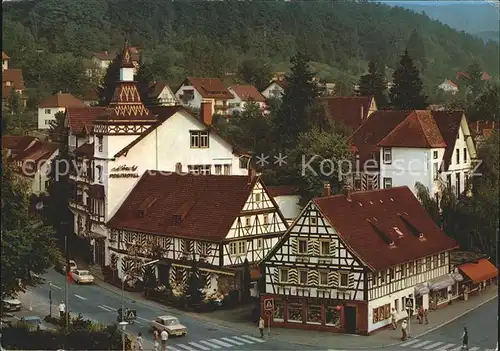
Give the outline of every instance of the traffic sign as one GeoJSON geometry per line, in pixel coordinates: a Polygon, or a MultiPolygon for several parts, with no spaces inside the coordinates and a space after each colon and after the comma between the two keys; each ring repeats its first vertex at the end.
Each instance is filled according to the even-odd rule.
{"type": "Polygon", "coordinates": [[[273,311],[274,309],[274,299],[272,298],[268,299],[264,299],[264,309],[267,311],[273,311]]]}
{"type": "Polygon", "coordinates": [[[126,319],[129,321],[136,320],[136,310],[128,309],[127,312],[126,319]]]}
{"type": "Polygon", "coordinates": [[[265,314],[268,318],[271,318],[272,314],[272,311],[271,310],[267,310],[266,309],[265,314]]]}
{"type": "Polygon", "coordinates": [[[411,299],[407,299],[405,307],[408,309],[413,309],[413,300],[411,299]]]}

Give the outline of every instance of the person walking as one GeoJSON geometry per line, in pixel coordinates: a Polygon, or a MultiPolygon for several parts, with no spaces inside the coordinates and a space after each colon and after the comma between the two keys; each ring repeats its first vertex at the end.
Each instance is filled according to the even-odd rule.
{"type": "Polygon", "coordinates": [[[466,327],[464,327],[464,331],[462,335],[462,349],[464,349],[468,350],[468,332],[466,327]]]}
{"type": "Polygon", "coordinates": [[[396,308],[392,308],[391,317],[391,323],[394,331],[395,330],[397,329],[397,313],[395,309],[396,308]]]}
{"type": "Polygon", "coordinates": [[[64,302],[62,300],[61,303],[60,302],[58,309],[59,307],[60,318],[62,322],[65,317],[66,306],[64,302]]]}
{"type": "Polygon", "coordinates": [[[153,348],[154,351],[158,351],[159,350],[159,346],[158,337],[159,337],[158,332],[159,331],[155,330],[153,332],[154,345],[153,348]]]}
{"type": "Polygon", "coordinates": [[[143,341],[142,334],[143,333],[139,332],[137,337],[136,340],[136,350],[142,351],[143,349],[143,341]]]}
{"type": "Polygon", "coordinates": [[[425,309],[424,312],[424,319],[426,326],[429,322],[428,321],[428,309],[425,309]]]}
{"type": "Polygon", "coordinates": [[[407,328],[408,324],[406,319],[404,319],[401,325],[402,335],[402,341],[403,341],[407,340],[408,335],[407,332],[407,328]]]}
{"type": "Polygon", "coordinates": [[[165,330],[163,330],[160,334],[161,341],[162,347],[162,351],[166,351],[166,346],[168,338],[168,332],[165,330]]]}
{"type": "Polygon", "coordinates": [[[260,333],[260,337],[263,338],[264,336],[264,331],[265,323],[263,318],[261,316],[259,319],[258,326],[260,333]]]}
{"type": "Polygon", "coordinates": [[[423,323],[423,319],[424,311],[423,306],[420,306],[418,310],[417,319],[420,325],[421,324],[423,323]]]}

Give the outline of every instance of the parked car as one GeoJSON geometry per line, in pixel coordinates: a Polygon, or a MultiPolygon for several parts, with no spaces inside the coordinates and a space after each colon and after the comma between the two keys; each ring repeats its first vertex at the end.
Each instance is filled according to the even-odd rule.
{"type": "MultiPolygon", "coordinates": [[[[63,259],[62,259],[54,266],[55,270],[63,274],[66,274],[67,269],[66,268],[66,261],[63,259]]],[[[70,272],[76,271],[78,268],[76,262],[73,260],[69,260],[70,270],[70,272]]]]}
{"type": "Polygon", "coordinates": [[[49,329],[43,324],[41,317],[39,316],[26,316],[21,318],[21,323],[23,323],[27,325],[30,330],[36,330],[39,328],[43,330],[49,329]]]}
{"type": "Polygon", "coordinates": [[[14,297],[10,296],[11,297],[7,297],[2,300],[2,310],[5,311],[9,312],[16,311],[20,311],[22,306],[21,301],[14,297]]]}
{"type": "Polygon", "coordinates": [[[168,315],[160,316],[155,319],[156,320],[151,321],[151,326],[153,331],[155,330],[160,333],[164,330],[168,331],[169,336],[187,336],[188,330],[186,326],[182,325],[176,317],[168,315]]]}
{"type": "Polygon", "coordinates": [[[75,283],[80,284],[90,284],[94,283],[94,276],[90,274],[90,272],[86,270],[75,270],[70,273],[72,278],[75,283]]]}

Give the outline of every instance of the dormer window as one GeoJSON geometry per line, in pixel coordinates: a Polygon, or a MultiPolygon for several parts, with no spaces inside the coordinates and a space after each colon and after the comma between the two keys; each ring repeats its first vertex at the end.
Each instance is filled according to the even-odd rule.
{"type": "Polygon", "coordinates": [[[193,148],[208,148],[209,146],[209,135],[208,131],[190,131],[190,147],[193,148]]]}
{"type": "Polygon", "coordinates": [[[7,86],[11,86],[12,84],[12,82],[10,81],[6,81],[5,84],[7,86]]]}
{"type": "Polygon", "coordinates": [[[403,237],[403,233],[401,231],[398,227],[393,227],[394,231],[397,233],[398,237],[403,237]]]}
{"type": "Polygon", "coordinates": [[[384,164],[391,164],[392,162],[392,149],[390,148],[383,148],[383,160],[384,164]]]}

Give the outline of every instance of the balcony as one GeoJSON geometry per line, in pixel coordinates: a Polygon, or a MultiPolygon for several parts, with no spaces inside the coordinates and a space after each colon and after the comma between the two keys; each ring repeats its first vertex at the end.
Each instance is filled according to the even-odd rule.
{"type": "Polygon", "coordinates": [[[105,223],[105,219],[104,215],[101,215],[93,213],[89,213],[90,219],[91,220],[98,223],[103,224],[105,223]]]}

